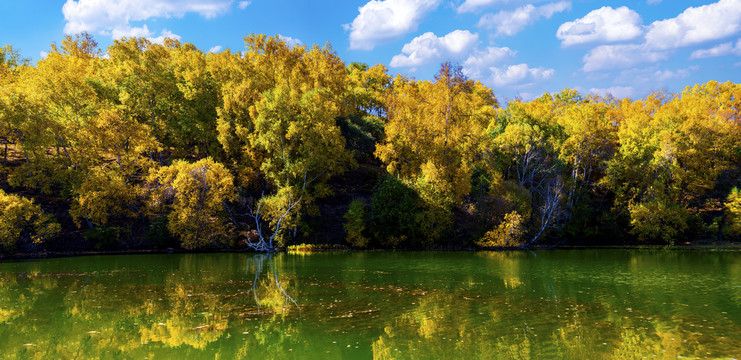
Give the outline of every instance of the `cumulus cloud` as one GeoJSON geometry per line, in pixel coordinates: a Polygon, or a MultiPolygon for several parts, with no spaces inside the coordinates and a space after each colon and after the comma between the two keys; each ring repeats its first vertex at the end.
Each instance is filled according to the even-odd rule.
{"type": "Polygon", "coordinates": [[[502,35],[511,36],[523,30],[526,26],[530,25],[540,18],[550,18],[556,13],[565,11],[571,9],[571,1],[561,1],[559,2],[538,6],[530,4],[520,7],[512,11],[501,11],[497,13],[491,13],[483,15],[476,26],[488,29],[496,29],[496,35],[500,36],[502,35]]]}
{"type": "Polygon", "coordinates": [[[613,86],[608,88],[592,88],[588,91],[592,94],[596,94],[604,96],[610,95],[616,98],[624,98],[633,96],[634,92],[634,87],[613,86]]]}
{"type": "Polygon", "coordinates": [[[438,7],[442,0],[371,0],[359,9],[359,13],[352,23],[344,26],[346,30],[350,30],[350,49],[372,50],[377,45],[416,30],[419,24],[426,14],[438,7]]]}
{"type": "MultiPolygon", "coordinates": [[[[158,18],[182,17],[187,13],[196,13],[208,19],[213,18],[226,12],[234,0],[67,0],[62,9],[66,21],[64,32],[68,34],[86,32],[106,34],[118,38],[125,36],[152,36],[147,26],[135,27],[130,23],[158,18]]],[[[168,37],[164,30],[162,36],[168,37]]],[[[152,40],[161,39],[156,37],[152,40]]]]}
{"type": "Polygon", "coordinates": [[[492,73],[491,81],[494,86],[527,86],[537,82],[550,79],[555,73],[553,69],[547,69],[542,67],[534,68],[530,68],[527,64],[523,63],[524,64],[512,65],[505,68],[499,68],[495,67],[491,69],[492,73]]]}
{"type": "Polygon", "coordinates": [[[292,47],[295,46],[299,46],[303,44],[299,39],[294,38],[278,34],[278,37],[284,41],[290,46],[292,47]]]}
{"type": "Polygon", "coordinates": [[[251,1],[240,1],[238,4],[239,9],[243,9],[242,10],[249,6],[251,3],[251,1]]]}
{"type": "Polygon", "coordinates": [[[220,52],[223,48],[221,45],[217,45],[212,47],[207,51],[210,53],[216,53],[220,52]]]}
{"type": "Polygon", "coordinates": [[[463,63],[463,71],[465,75],[471,78],[478,79],[484,78],[486,73],[490,71],[491,67],[503,61],[516,55],[516,51],[512,50],[508,47],[487,47],[482,50],[478,49],[474,50],[463,63]]]}
{"type": "Polygon", "coordinates": [[[151,41],[155,43],[162,44],[166,38],[177,40],[180,40],[181,38],[179,35],[175,34],[170,31],[166,29],[164,29],[160,34],[160,36],[154,37],[150,36],[146,37],[151,41]]]}
{"type": "Polygon", "coordinates": [[[497,0],[466,0],[455,10],[460,13],[472,12],[482,7],[485,7],[493,4],[497,2],[497,0]]]}
{"type": "Polygon", "coordinates": [[[455,10],[459,13],[473,12],[481,8],[490,6],[496,4],[507,4],[511,3],[528,4],[547,0],[466,0],[455,10]]]}
{"type": "Polygon", "coordinates": [[[179,40],[182,38],[178,35],[173,33],[168,29],[164,29],[161,31],[159,36],[155,36],[149,29],[146,24],[141,27],[115,28],[110,34],[113,39],[119,39],[125,37],[143,37],[149,39],[151,42],[161,44],[163,43],[165,38],[179,40]]]}
{"type": "Polygon", "coordinates": [[[117,28],[113,29],[111,35],[113,39],[119,39],[125,37],[149,37],[153,36],[146,24],[141,27],[131,27],[117,28]]]}
{"type": "Polygon", "coordinates": [[[576,20],[564,23],[557,30],[556,37],[562,41],[562,46],[568,46],[592,42],[610,42],[630,40],[638,37],[644,33],[641,27],[642,21],[640,15],[636,12],[624,6],[614,9],[608,5],[599,9],[593,10],[585,16],[576,20]]]}
{"type": "Polygon", "coordinates": [[[390,67],[413,67],[436,61],[441,61],[451,59],[461,59],[473,49],[478,43],[478,34],[471,33],[467,30],[456,30],[442,37],[437,37],[434,33],[430,32],[422,34],[403,46],[402,53],[393,57],[390,63],[390,67]]]}
{"type": "Polygon", "coordinates": [[[652,86],[661,86],[670,80],[688,77],[692,72],[696,71],[700,68],[696,66],[674,70],[660,70],[657,65],[652,67],[623,70],[615,79],[615,83],[624,84],[648,84],[652,86]]]}
{"type": "Polygon", "coordinates": [[[437,36],[431,32],[424,33],[403,46],[402,53],[393,57],[390,63],[390,67],[406,67],[413,68],[432,63],[437,63],[448,60],[462,61],[462,70],[465,75],[475,80],[479,80],[489,85],[497,86],[522,87],[551,78],[554,73],[554,69],[532,68],[525,64],[498,67],[496,66],[514,57],[518,53],[508,47],[480,46],[479,35],[466,30],[456,30],[443,36],[437,36]]]}
{"type": "Polygon", "coordinates": [[[643,44],[626,44],[622,45],[605,45],[599,46],[593,49],[586,54],[583,59],[584,65],[582,69],[586,72],[618,69],[632,67],[639,64],[649,62],[655,62],[668,59],[669,55],[666,51],[658,51],[650,48],[643,44]]]}
{"type": "Polygon", "coordinates": [[[668,49],[701,43],[706,41],[720,39],[734,34],[741,30],[741,0],[721,0],[716,3],[695,7],[690,7],[674,18],[654,22],[650,25],[646,35],[646,43],[653,48],[660,49],[668,49]]]}
{"type": "Polygon", "coordinates": [[[735,45],[731,42],[724,43],[708,49],[700,49],[692,52],[690,58],[695,59],[732,55],[736,55],[741,56],[741,39],[739,39],[735,45]]]}

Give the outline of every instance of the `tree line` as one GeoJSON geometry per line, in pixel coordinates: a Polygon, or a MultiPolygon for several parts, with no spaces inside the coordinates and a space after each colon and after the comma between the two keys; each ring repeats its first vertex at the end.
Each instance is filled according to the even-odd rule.
{"type": "Polygon", "coordinates": [[[345,64],[330,46],[292,46],[279,36],[247,35],[243,52],[204,53],[193,45],[166,38],[161,45],[142,38],[120,38],[103,53],[89,33],[68,36],[33,66],[9,45],[0,49],[0,143],[3,152],[0,197],[0,241],[6,251],[40,249],[66,232],[82,235],[70,241],[98,247],[125,246],[204,248],[251,248],[262,252],[312,238],[312,219],[343,222],[345,241],[353,247],[416,248],[524,247],[565,241],[598,244],[632,241],[667,243],[689,239],[738,239],[741,234],[741,193],[733,186],[739,183],[741,152],[741,84],[711,82],[692,86],[677,94],[658,92],[639,100],[583,95],[568,89],[530,101],[514,100],[502,106],[490,88],[465,76],[460,66],[444,62],[433,81],[399,75],[392,78],[383,65],[345,64]],[[342,207],[344,216],[331,218],[322,213],[322,202],[348,190],[330,180],[363,173],[376,184],[342,207]],[[56,219],[44,206],[57,203],[56,219]]]}

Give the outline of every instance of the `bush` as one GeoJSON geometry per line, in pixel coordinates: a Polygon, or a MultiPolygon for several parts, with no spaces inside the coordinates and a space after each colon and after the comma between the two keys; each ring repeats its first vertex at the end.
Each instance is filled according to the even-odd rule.
{"type": "Polygon", "coordinates": [[[503,221],[494,229],[486,233],[483,238],[476,242],[477,245],[484,247],[492,247],[496,246],[503,247],[515,247],[523,244],[522,239],[525,232],[523,217],[514,211],[505,215],[503,221]]]}
{"type": "Polygon", "coordinates": [[[417,238],[419,224],[421,213],[416,192],[394,176],[386,175],[375,188],[371,200],[371,220],[373,236],[382,245],[388,247],[399,247],[407,245],[408,241],[417,238]]]}
{"type": "Polygon", "coordinates": [[[631,233],[637,236],[640,241],[650,241],[661,240],[668,243],[673,243],[675,239],[688,229],[687,223],[690,218],[688,211],[681,205],[674,203],[667,199],[658,199],[628,206],[631,219],[631,233]]]}
{"type": "Polygon", "coordinates": [[[355,199],[350,203],[349,210],[345,213],[344,217],[347,222],[344,224],[344,228],[347,235],[346,240],[351,246],[359,248],[364,248],[368,245],[369,239],[363,235],[365,228],[365,217],[366,213],[365,209],[365,205],[361,200],[355,199]]]}
{"type": "Polygon", "coordinates": [[[150,246],[161,249],[179,246],[177,240],[168,229],[168,218],[164,215],[160,215],[153,221],[149,225],[146,236],[150,246]]]}
{"type": "Polygon", "coordinates": [[[60,230],[60,226],[56,221],[52,215],[44,214],[41,208],[33,203],[33,201],[23,197],[11,194],[7,194],[0,188],[0,246],[7,251],[12,251],[18,249],[20,243],[25,243],[33,246],[37,246],[57,234],[60,230]]]}
{"type": "Polygon", "coordinates": [[[733,237],[741,236],[741,191],[737,188],[733,188],[727,199],[725,206],[726,224],[723,230],[726,235],[733,237]]]}
{"type": "Polygon", "coordinates": [[[109,226],[102,225],[89,230],[84,233],[83,236],[86,241],[90,243],[98,250],[111,248],[118,241],[120,232],[118,228],[109,226]]]}

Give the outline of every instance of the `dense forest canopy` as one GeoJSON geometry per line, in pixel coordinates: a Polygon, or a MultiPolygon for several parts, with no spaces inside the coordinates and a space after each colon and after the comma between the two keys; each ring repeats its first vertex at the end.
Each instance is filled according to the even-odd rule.
{"type": "Polygon", "coordinates": [[[244,52],[205,53],[192,45],[167,38],[161,45],[142,38],[120,38],[103,53],[89,34],[70,35],[33,66],[8,45],[0,49],[0,143],[2,155],[0,202],[0,243],[5,251],[37,251],[49,246],[81,248],[131,247],[246,248],[265,250],[298,242],[345,241],[354,247],[419,248],[521,247],[568,242],[599,244],[633,241],[668,243],[690,239],[738,239],[741,235],[741,195],[738,189],[741,166],[741,84],[711,82],[692,86],[677,94],[659,92],[638,100],[582,95],[570,88],[529,101],[498,102],[493,90],[463,75],[459,66],[444,62],[433,81],[389,76],[384,65],[345,64],[329,46],[293,46],[278,36],[247,35],[244,52]],[[340,233],[339,237],[325,236],[326,228],[340,233]],[[321,222],[341,223],[340,228],[328,227],[321,222]]]}

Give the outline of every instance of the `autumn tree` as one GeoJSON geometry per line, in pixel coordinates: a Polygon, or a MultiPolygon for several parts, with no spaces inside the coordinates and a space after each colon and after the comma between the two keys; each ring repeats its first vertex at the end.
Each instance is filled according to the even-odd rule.
{"type": "Polygon", "coordinates": [[[388,172],[406,181],[417,190],[430,211],[426,213],[423,226],[433,239],[451,224],[450,212],[453,206],[457,206],[470,191],[471,174],[484,132],[498,104],[491,90],[479,83],[466,78],[459,67],[444,62],[435,78],[435,82],[411,80],[400,76],[395,77],[388,103],[388,122],[385,128],[386,140],[377,146],[376,155],[384,164],[388,172]]]}
{"type": "Polygon", "coordinates": [[[60,227],[53,216],[44,213],[40,207],[31,200],[24,197],[6,193],[0,188],[0,244],[4,250],[16,250],[19,244],[23,244],[32,246],[36,246],[41,244],[59,232],[60,227]]]}
{"type": "Polygon", "coordinates": [[[137,195],[139,191],[137,187],[129,184],[123,173],[117,167],[103,166],[90,169],[75,192],[70,211],[73,220],[78,227],[84,224],[91,229],[97,226],[108,224],[110,218],[134,218],[140,214],[137,195]]]}
{"type": "Polygon", "coordinates": [[[741,191],[737,188],[734,187],[728,196],[724,205],[724,207],[726,218],[726,224],[723,230],[727,235],[736,237],[741,236],[741,191]]]}
{"type": "Polygon", "coordinates": [[[152,214],[166,213],[168,220],[168,228],[172,234],[179,236],[185,248],[199,248],[218,244],[228,236],[225,224],[229,219],[229,215],[226,203],[236,197],[233,177],[225,167],[209,158],[192,163],[180,160],[176,161],[171,165],[151,170],[147,178],[147,183],[144,190],[149,199],[149,208],[152,214]]]}
{"type": "Polygon", "coordinates": [[[729,106],[728,99],[738,92],[738,85],[710,82],[700,86],[685,89],[680,95],[653,94],[644,100],[634,101],[623,100],[620,107],[621,117],[618,135],[620,145],[614,158],[610,159],[604,183],[615,193],[615,204],[617,211],[628,210],[633,234],[643,239],[661,239],[669,241],[687,230],[692,206],[697,206],[698,200],[708,189],[712,189],[719,174],[737,160],[739,155],[735,150],[739,141],[739,123],[733,119],[738,116],[729,106]]]}
{"type": "MultiPolygon", "coordinates": [[[[228,158],[237,165],[240,186],[248,186],[261,178],[266,180],[272,189],[268,203],[289,204],[289,198],[302,200],[289,219],[285,219],[286,228],[296,231],[301,211],[312,212],[311,204],[315,198],[330,195],[326,182],[331,176],[343,172],[352,162],[351,154],[344,148],[345,142],[334,119],[341,114],[346,73],[344,65],[329,46],[306,48],[302,46],[290,46],[283,38],[252,35],[245,38],[247,50],[241,58],[227,52],[210,57],[210,68],[216,81],[223,81],[221,96],[224,102],[218,109],[218,138],[228,158]]],[[[277,219],[274,215],[270,220],[275,227],[277,219]]],[[[283,214],[282,210],[275,210],[274,214],[283,214]]]]}
{"type": "Polygon", "coordinates": [[[3,164],[6,165],[8,160],[9,144],[16,144],[18,140],[20,123],[22,123],[18,94],[15,87],[20,85],[18,82],[21,71],[28,68],[28,60],[22,59],[17,49],[9,45],[0,48],[0,142],[3,146],[3,164]]]}

